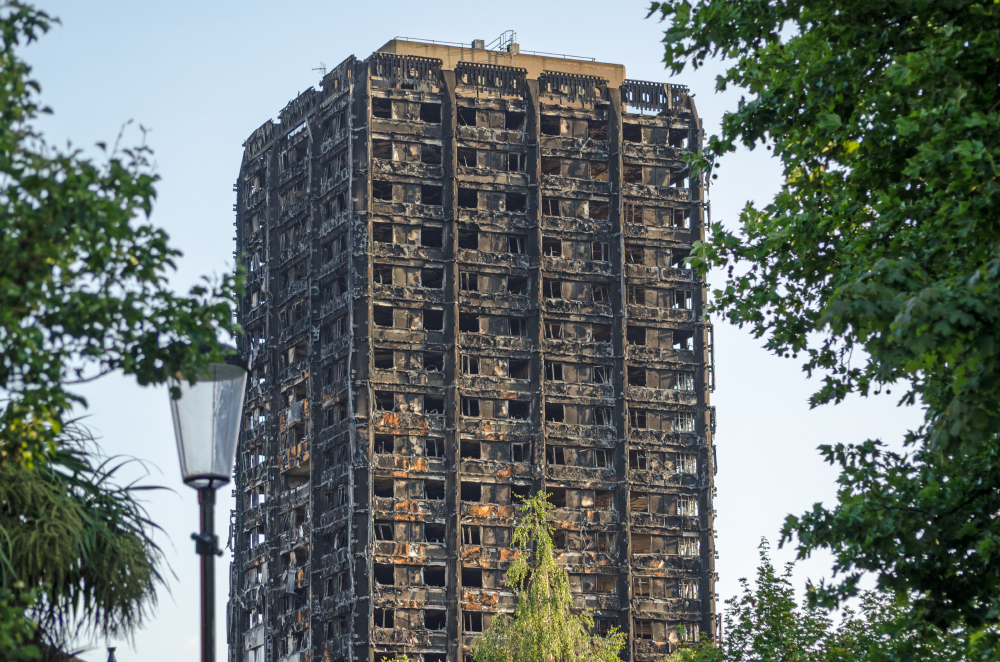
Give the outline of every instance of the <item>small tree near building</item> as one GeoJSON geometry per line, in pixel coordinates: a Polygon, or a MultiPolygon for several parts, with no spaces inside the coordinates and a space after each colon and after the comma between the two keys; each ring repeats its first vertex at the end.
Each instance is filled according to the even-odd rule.
{"type": "Polygon", "coordinates": [[[508,582],[515,594],[517,603],[513,617],[506,614],[496,615],[489,629],[474,641],[473,648],[475,662],[619,662],[619,654],[627,642],[625,633],[614,629],[605,636],[595,635],[592,614],[588,611],[574,613],[568,574],[555,560],[552,537],[553,529],[547,522],[547,513],[553,507],[545,493],[540,491],[536,496],[525,499],[521,509],[521,519],[515,530],[513,540],[519,553],[507,571],[508,582]]]}

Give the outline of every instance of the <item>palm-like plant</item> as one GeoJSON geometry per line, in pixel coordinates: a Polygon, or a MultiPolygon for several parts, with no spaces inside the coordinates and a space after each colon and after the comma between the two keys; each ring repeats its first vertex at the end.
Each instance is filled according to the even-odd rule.
{"type": "Polygon", "coordinates": [[[97,634],[115,637],[132,633],[155,603],[155,586],[161,583],[162,552],[151,537],[156,527],[137,498],[139,491],[158,488],[133,484],[122,486],[115,482],[115,474],[130,460],[101,459],[90,431],[76,420],[62,430],[59,446],[49,463],[29,468],[18,462],[0,463],[0,590],[7,590],[37,628],[35,639],[46,647],[61,648],[78,635],[97,634]]]}

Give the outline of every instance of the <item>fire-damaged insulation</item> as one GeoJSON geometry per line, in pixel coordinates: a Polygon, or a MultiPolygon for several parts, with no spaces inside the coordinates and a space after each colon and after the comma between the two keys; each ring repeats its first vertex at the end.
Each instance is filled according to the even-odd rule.
{"type": "Polygon", "coordinates": [[[703,182],[691,177],[682,155],[701,146],[702,130],[686,87],[636,81],[616,79],[577,59],[483,58],[493,51],[423,47],[432,57],[405,55],[405,41],[363,60],[347,59],[248,138],[237,187],[237,253],[248,275],[238,319],[246,331],[240,349],[252,362],[237,469],[228,629],[231,662],[373,661],[402,654],[424,662],[469,660],[471,643],[498,612],[512,612],[515,600],[505,578],[519,497],[542,490],[551,494],[557,554],[569,573],[577,607],[593,609],[599,632],[616,625],[629,633],[628,660],[656,660],[682,641],[715,634],[713,491],[712,335],[702,315],[706,285],[683,261],[703,232],[703,182]]]}

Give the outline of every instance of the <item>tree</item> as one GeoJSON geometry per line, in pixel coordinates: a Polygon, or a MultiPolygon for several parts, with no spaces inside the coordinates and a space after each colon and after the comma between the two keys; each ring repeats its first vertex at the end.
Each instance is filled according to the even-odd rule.
{"type": "Polygon", "coordinates": [[[239,277],[227,276],[176,295],[166,281],[180,253],[170,246],[166,232],[149,223],[157,178],[151,167],[149,147],[106,149],[104,163],[96,163],[74,149],[61,150],[48,145],[32,123],[50,110],[38,105],[39,84],[30,78],[30,67],[18,56],[18,48],[39,38],[55,21],[47,14],[17,0],[0,0],[0,659],[21,659],[52,648],[80,629],[115,637],[129,633],[140,623],[160,581],[159,551],[149,538],[154,527],[135,499],[135,488],[114,485],[114,469],[103,461],[84,426],[72,423],[73,408],[87,405],[73,387],[115,371],[135,376],[140,385],[164,383],[168,378],[195,378],[224,356],[218,335],[239,333],[231,308],[241,284],[239,277]],[[31,649],[29,638],[43,645],[31,649]]]}
{"type": "Polygon", "coordinates": [[[872,571],[883,589],[912,597],[913,608],[939,626],[993,624],[1000,615],[1000,490],[1000,292],[1000,226],[997,221],[1000,126],[1000,5],[976,0],[876,2],[818,0],[706,1],[669,0],[651,5],[667,21],[665,62],[674,73],[717,56],[728,62],[716,88],[735,86],[748,92],[691,166],[707,174],[737,145],[764,146],[782,160],[784,180],[779,193],[766,205],[747,204],[734,231],[717,223],[692,262],[703,273],[715,265],[729,268],[725,285],[714,293],[712,309],[736,325],[747,326],[777,355],[804,359],[804,370],[823,379],[810,404],[840,403],[848,394],[903,390],[900,404],[921,406],[926,414],[922,425],[905,436],[906,453],[891,452],[878,440],[821,448],[825,459],[841,467],[838,504],[786,519],[783,541],[796,540],[800,558],[822,547],[834,552],[837,580],[814,588],[811,599],[829,606],[857,593],[860,576],[872,571]]]}
{"type": "Polygon", "coordinates": [[[548,511],[553,507],[543,491],[525,499],[520,511],[521,518],[514,531],[513,542],[519,552],[507,571],[508,582],[514,592],[517,601],[513,618],[506,614],[496,614],[489,629],[472,644],[475,662],[619,662],[618,655],[627,641],[625,634],[614,629],[605,636],[593,634],[594,623],[590,612],[574,613],[568,573],[555,562],[552,538],[553,529],[547,522],[548,511]]]}
{"type": "Polygon", "coordinates": [[[799,605],[791,579],[793,564],[786,564],[783,572],[777,572],[771,560],[768,541],[762,540],[759,547],[760,561],[753,587],[745,578],[740,580],[741,593],[727,600],[722,641],[706,641],[681,649],[667,658],[668,662],[862,662],[904,658],[932,661],[961,660],[967,646],[963,632],[942,632],[925,623],[913,623],[907,604],[881,591],[862,592],[856,608],[845,608],[838,626],[829,610],[817,606],[799,605]]]}

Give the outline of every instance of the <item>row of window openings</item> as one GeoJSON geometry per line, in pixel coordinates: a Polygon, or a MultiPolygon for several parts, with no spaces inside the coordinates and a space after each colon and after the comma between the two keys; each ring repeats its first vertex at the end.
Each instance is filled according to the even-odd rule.
{"type": "MultiPolygon", "coordinates": [[[[433,523],[410,523],[376,520],[372,526],[376,541],[393,542],[413,542],[446,545],[447,528],[445,524],[433,523]]],[[[558,551],[615,553],[617,533],[607,531],[577,531],[557,528],[553,533],[553,547],[558,551]]],[[[689,557],[698,555],[700,551],[699,539],[695,536],[671,537],[651,534],[633,533],[631,537],[632,554],[656,554],[679,555],[689,557]]],[[[512,531],[510,527],[463,524],[461,528],[462,545],[506,547],[512,543],[512,531]]],[[[445,587],[443,570],[434,569],[432,577],[420,576],[416,578],[417,583],[437,587],[445,587]]],[[[463,573],[463,586],[483,587],[482,578],[478,570],[469,570],[468,575],[463,573]]],[[[388,569],[392,566],[385,566],[382,584],[391,585],[388,569]]],[[[684,507],[691,510],[690,501],[678,505],[679,514],[684,507]]],[[[487,587],[495,587],[495,578],[488,578],[487,587]]],[[[613,501],[609,501],[605,506],[613,509],[613,501]]]]}
{"type": "MultiPolygon", "coordinates": [[[[374,438],[374,453],[382,455],[400,455],[423,456],[430,458],[445,458],[445,441],[436,437],[412,437],[400,435],[376,434],[374,438]]],[[[662,473],[697,474],[698,468],[697,455],[690,453],[671,453],[642,450],[629,450],[628,455],[628,467],[634,470],[653,470],[662,473]]],[[[526,462],[530,460],[530,442],[485,442],[474,440],[462,440],[459,444],[460,459],[479,459],[495,461],[526,462]]],[[[613,451],[609,449],[583,448],[564,446],[548,446],[546,450],[546,461],[551,464],[603,468],[613,468],[613,451]]],[[[338,462],[331,461],[327,462],[328,467],[336,466],[338,462]]]]}
{"type": "MultiPolygon", "coordinates": [[[[372,267],[375,284],[442,289],[444,285],[444,273],[442,268],[412,268],[377,264],[372,267]]],[[[500,294],[525,295],[529,293],[530,277],[484,274],[462,271],[459,275],[459,285],[461,291],[485,294],[500,294]]],[[[611,302],[610,285],[578,281],[567,281],[545,278],[542,284],[542,294],[545,299],[605,303],[611,302]]],[[[627,288],[627,303],[661,308],[691,310],[693,306],[693,292],[689,290],[677,290],[650,288],[630,284],[627,288]]]]}
{"type": "Polygon", "coordinates": [[[424,103],[378,97],[371,97],[371,108],[372,116],[379,119],[391,119],[409,121],[419,121],[427,123],[440,124],[441,120],[441,103],[424,103]]]}
{"type": "MultiPolygon", "coordinates": [[[[373,183],[373,196],[378,200],[435,205],[442,205],[442,187],[438,185],[396,184],[376,179],[373,183]]],[[[608,181],[608,164],[604,161],[541,157],[541,175],[596,181],[608,181]]],[[[457,156],[459,166],[485,168],[498,171],[525,172],[527,155],[517,153],[459,148],[457,156]]],[[[523,194],[486,192],[460,187],[457,200],[459,208],[481,208],[497,211],[524,211],[526,198],[523,194]],[[479,195],[485,196],[485,206],[480,203],[479,195]]],[[[624,165],[622,178],[625,183],[678,188],[687,188],[689,171],[675,171],[668,167],[624,165]]],[[[402,149],[388,142],[374,154],[378,158],[441,164],[441,151],[439,146],[408,143],[402,149]]],[[[587,217],[596,220],[607,220],[607,203],[592,201],[587,217]]],[[[543,204],[543,215],[565,216],[562,209],[556,210],[556,205],[563,201],[556,198],[547,198],[549,205],[543,204]]],[[[305,193],[304,184],[286,194],[290,203],[299,200],[305,193]]]]}
{"type": "MultiPolygon", "coordinates": [[[[400,162],[418,162],[430,165],[442,165],[442,149],[440,145],[421,143],[374,140],[372,144],[372,157],[379,159],[400,162]]],[[[456,154],[458,166],[473,168],[483,168],[497,171],[524,172],[526,168],[527,155],[523,153],[494,150],[480,150],[469,148],[458,148],[456,154]]]]}
{"type": "MultiPolygon", "coordinates": [[[[397,308],[376,303],[373,307],[373,320],[376,327],[403,329],[409,330],[444,331],[444,310],[397,308]]],[[[489,333],[493,335],[524,337],[528,336],[528,319],[517,317],[478,315],[470,313],[459,313],[459,331],[467,333],[489,333]]],[[[610,325],[593,325],[607,327],[607,339],[602,342],[610,342],[610,325]]]]}
{"type": "MultiPolygon", "coordinates": [[[[375,454],[395,455],[424,456],[430,458],[445,458],[445,441],[437,437],[412,437],[401,435],[375,434],[374,439],[374,450],[375,454]]],[[[461,457],[468,459],[481,459],[498,461],[525,462],[530,461],[530,442],[494,442],[462,441],[460,448],[461,457]]]]}
{"type": "MultiPolygon", "coordinates": [[[[376,303],[373,307],[374,324],[378,327],[414,330],[443,331],[444,311],[433,309],[396,308],[376,303]]],[[[465,333],[487,333],[493,335],[523,337],[528,335],[528,318],[459,313],[459,331],[465,333]]],[[[543,324],[543,334],[545,339],[585,342],[610,343],[612,338],[611,324],[548,321],[543,324]]],[[[689,331],[636,327],[630,325],[626,333],[629,344],[656,346],[684,350],[693,350],[693,332],[689,331]],[[649,339],[647,331],[653,331],[655,343],[649,339]]]]}
{"type": "MultiPolygon", "coordinates": [[[[629,490],[629,508],[631,512],[694,517],[699,516],[698,497],[694,495],[679,495],[629,490]]],[[[445,482],[441,479],[417,479],[397,480],[390,477],[375,477],[372,484],[374,496],[379,498],[445,500],[445,482]]],[[[573,510],[583,509],[615,510],[614,491],[594,489],[549,487],[550,501],[555,507],[573,510]]],[[[531,486],[472,482],[463,481],[459,486],[460,499],[467,502],[511,505],[528,495],[531,486]]],[[[330,507],[335,507],[336,495],[334,490],[329,493],[330,507]]]]}
{"type": "MultiPolygon", "coordinates": [[[[675,626],[663,621],[648,619],[635,619],[633,637],[638,640],[661,642],[682,640],[691,643],[699,641],[699,623],[685,623],[675,626]]],[[[476,611],[463,611],[463,633],[480,633],[489,627],[492,621],[492,615],[476,611]]],[[[373,613],[374,627],[389,629],[397,628],[396,620],[403,626],[403,618],[396,619],[396,610],[375,609],[373,613]]],[[[423,624],[425,629],[445,630],[444,619],[445,610],[424,610],[423,624]],[[431,621],[428,621],[428,614],[432,614],[431,621]]],[[[594,627],[595,632],[603,636],[609,633],[617,624],[616,620],[597,618],[594,627]]],[[[423,662],[444,662],[445,658],[434,654],[426,654],[423,662]]],[[[472,658],[467,656],[465,662],[471,662],[472,658]]],[[[399,610],[403,613],[415,610],[399,610]]],[[[413,620],[407,619],[412,626],[413,620]]]]}
{"type": "MultiPolygon", "coordinates": [[[[444,354],[440,352],[411,352],[376,349],[373,356],[374,368],[386,370],[419,370],[439,372],[444,371],[444,354]]],[[[522,380],[530,378],[530,359],[508,359],[463,355],[461,359],[462,374],[473,375],[485,374],[522,380]]],[[[547,361],[545,365],[545,380],[572,383],[611,384],[611,366],[575,364],[547,361]]],[[[694,391],[694,377],[692,373],[628,367],[628,385],[685,391],[694,391]]],[[[346,376],[346,360],[342,359],[322,370],[320,384],[322,388],[332,385],[346,376]]],[[[334,323],[343,333],[347,318],[341,318],[334,323]]],[[[255,428],[255,421],[249,420],[247,429],[255,428]]]]}
{"type": "MultiPolygon", "coordinates": [[[[374,118],[404,120],[438,124],[441,120],[441,103],[423,103],[374,97],[372,101],[372,114],[374,118]]],[[[547,136],[557,136],[596,140],[608,140],[607,120],[569,118],[546,114],[542,114],[540,120],[540,134],[547,136]]],[[[458,107],[456,121],[459,126],[474,126],[520,132],[524,127],[525,115],[523,111],[501,111],[483,110],[467,107],[458,107]]],[[[690,132],[686,129],[671,129],[667,127],[653,127],[624,122],[622,136],[624,141],[648,144],[669,145],[677,149],[687,149],[690,132]]],[[[301,141],[290,149],[283,152],[280,161],[281,171],[286,170],[308,156],[308,145],[306,141],[301,141]]],[[[347,126],[347,116],[345,110],[325,124],[320,133],[322,142],[330,139],[339,130],[347,126]]],[[[247,182],[248,193],[252,194],[264,186],[262,178],[256,174],[247,182]]]]}
{"type": "MultiPolygon", "coordinates": [[[[582,119],[542,113],[540,117],[540,134],[547,136],[560,136],[603,141],[608,139],[608,123],[606,119],[582,119]]],[[[525,114],[523,110],[500,110],[482,109],[466,106],[457,106],[456,111],[456,125],[512,131],[524,130],[525,114]]],[[[376,97],[372,98],[372,115],[377,118],[441,123],[441,105],[437,103],[421,103],[376,97]]],[[[629,139],[636,137],[634,130],[629,129],[629,139]]],[[[645,142],[655,142],[655,138],[645,142]]]]}
{"type": "MultiPolygon", "coordinates": [[[[462,374],[477,375],[483,374],[518,379],[530,379],[530,359],[502,359],[463,354],[461,358],[462,374]]],[[[575,364],[546,361],[545,366],[546,380],[571,383],[589,383],[607,385],[612,384],[612,366],[575,364]]],[[[680,373],[629,367],[629,385],[640,386],[650,386],[680,390],[693,390],[693,375],[689,373],[680,373]]],[[[391,367],[391,350],[376,350],[376,354],[383,352],[382,367],[391,367]]]]}
{"type": "MultiPolygon", "coordinates": [[[[409,523],[377,520],[372,524],[375,541],[424,543],[446,545],[447,525],[443,523],[409,523]]],[[[669,537],[651,534],[634,533],[631,537],[631,553],[636,554],[663,554],[690,557],[700,555],[699,539],[694,536],[669,537]]],[[[617,533],[604,531],[575,531],[558,529],[553,532],[553,547],[558,551],[615,553],[617,533]]],[[[511,527],[461,524],[462,545],[474,546],[509,547],[513,540],[511,527]]],[[[343,529],[333,534],[325,536],[322,542],[324,555],[347,546],[347,532],[343,529]]],[[[419,584],[445,588],[444,570],[432,569],[429,576],[426,569],[416,580],[419,584]]],[[[677,499],[676,515],[697,517],[697,499],[683,496],[677,499]]],[[[588,507],[614,511],[613,493],[601,491],[588,507]]],[[[649,494],[632,493],[630,506],[633,513],[648,512],[649,494]]],[[[349,580],[346,573],[341,573],[336,580],[332,577],[327,585],[328,597],[337,585],[341,592],[349,590],[349,580]]],[[[248,533],[249,548],[264,545],[266,541],[264,532],[255,529],[248,533]]],[[[477,571],[470,571],[468,577],[463,574],[463,585],[482,587],[482,579],[477,571]]],[[[246,587],[261,584],[262,576],[258,573],[246,575],[246,587]]],[[[389,585],[394,581],[386,569],[382,575],[376,574],[377,583],[389,585]]],[[[482,498],[477,494],[463,494],[463,501],[479,502],[482,498]]]]}
{"type": "Polygon", "coordinates": [[[442,149],[441,145],[422,143],[381,140],[372,140],[372,156],[377,159],[400,162],[418,162],[433,165],[442,165],[442,149]]]}
{"type": "MultiPolygon", "coordinates": [[[[420,246],[438,248],[443,247],[443,227],[418,227],[377,222],[373,224],[373,241],[380,243],[420,246]]],[[[523,235],[485,233],[472,228],[460,227],[458,233],[459,249],[508,254],[527,254],[527,237],[523,235]]],[[[588,260],[602,262],[611,262],[610,242],[586,242],[562,240],[556,237],[544,236],[542,240],[542,255],[547,257],[588,260]]],[[[684,268],[689,251],[663,251],[653,248],[637,246],[625,246],[625,263],[630,264],[684,268]]],[[[330,261],[347,250],[347,237],[344,235],[322,247],[322,258],[324,263],[330,261]]]]}
{"type": "MultiPolygon", "coordinates": [[[[447,611],[443,609],[401,610],[397,619],[397,610],[385,609],[374,609],[373,614],[373,626],[384,629],[396,629],[398,620],[400,628],[405,624],[412,628],[443,632],[447,630],[447,611]]],[[[652,619],[635,619],[633,636],[636,640],[663,642],[674,639],[673,630],[677,630],[676,639],[692,643],[699,641],[700,624],[696,623],[684,623],[679,626],[652,619]]],[[[482,633],[489,625],[492,615],[471,611],[463,611],[462,623],[464,633],[482,633]]],[[[347,618],[342,616],[328,622],[323,631],[328,639],[347,634],[347,618]]],[[[688,598],[698,594],[697,580],[680,580],[676,597],[688,598]]],[[[604,636],[618,625],[617,620],[606,618],[594,618],[594,633],[604,636]]],[[[423,655],[423,662],[445,662],[447,657],[441,654],[428,653],[423,655]]],[[[251,662],[263,662],[263,647],[250,649],[251,662]]],[[[465,657],[466,662],[471,662],[471,657],[465,657]]]]}
{"type": "Polygon", "coordinates": [[[520,110],[501,110],[481,109],[465,106],[458,106],[456,110],[456,122],[458,126],[469,126],[496,129],[510,131],[520,131],[524,129],[525,113],[520,110]]]}
{"type": "MultiPolygon", "coordinates": [[[[382,586],[423,586],[433,588],[447,588],[445,567],[421,566],[401,566],[375,563],[373,569],[375,584],[382,586]]],[[[699,579],[679,579],[643,576],[632,576],[633,595],[638,597],[695,599],[699,597],[699,579]]],[[[579,593],[612,595],[618,592],[618,575],[609,574],[569,573],[569,586],[572,593],[579,593]]],[[[506,589],[507,585],[505,573],[499,570],[488,570],[462,567],[461,572],[462,588],[506,589]]],[[[589,551],[610,552],[614,551],[616,533],[600,532],[589,536],[594,544],[586,547],[576,545],[571,551],[589,551]]],[[[568,550],[566,531],[557,531],[553,541],[555,549],[568,550]]],[[[441,615],[434,618],[434,626],[427,629],[444,629],[444,610],[434,610],[441,615]]]]}

